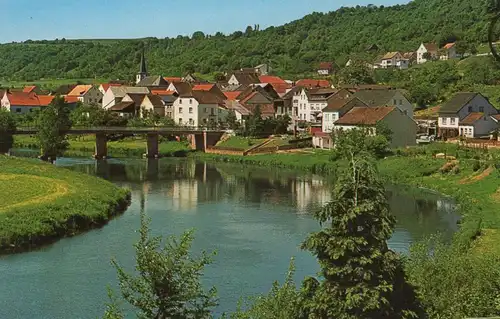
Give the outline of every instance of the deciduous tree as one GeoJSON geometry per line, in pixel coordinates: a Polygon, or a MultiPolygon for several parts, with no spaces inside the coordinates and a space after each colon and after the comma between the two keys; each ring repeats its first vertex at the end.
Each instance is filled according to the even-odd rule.
{"type": "Polygon", "coordinates": [[[37,123],[37,127],[38,131],[36,136],[41,148],[41,158],[45,160],[49,158],[54,158],[63,154],[69,145],[67,141],[67,132],[71,127],[70,110],[63,97],[56,96],[50,104],[39,115],[37,123]]]}

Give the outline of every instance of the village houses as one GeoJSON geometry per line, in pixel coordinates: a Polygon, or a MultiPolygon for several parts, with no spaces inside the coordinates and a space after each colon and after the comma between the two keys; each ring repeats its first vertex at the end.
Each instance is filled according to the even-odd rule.
{"type": "Polygon", "coordinates": [[[223,101],[213,93],[206,91],[192,91],[192,92],[184,95],[180,95],[176,100],[173,105],[175,120],[176,124],[183,126],[194,126],[192,127],[204,126],[215,123],[218,123],[219,119],[219,113],[223,113],[218,108],[223,105],[223,101]]]}
{"type": "Polygon", "coordinates": [[[403,57],[403,55],[399,52],[389,52],[383,56],[380,63],[380,67],[383,68],[390,68],[407,69],[409,66],[409,60],[403,57]]]}
{"type": "Polygon", "coordinates": [[[320,63],[317,71],[318,75],[323,76],[328,76],[333,74],[334,72],[334,63],[332,62],[324,62],[320,63]]]}
{"type": "Polygon", "coordinates": [[[399,108],[402,112],[406,114],[411,118],[413,118],[413,106],[411,102],[405,97],[401,90],[395,89],[366,89],[364,90],[360,90],[354,93],[354,96],[361,100],[369,106],[395,106],[399,108]]]}
{"type": "Polygon", "coordinates": [[[75,97],[81,102],[85,104],[90,104],[101,105],[102,103],[103,94],[98,86],[90,85],[78,85],[72,89],[67,95],[69,97],[75,97]]]}
{"type": "Polygon", "coordinates": [[[438,46],[434,43],[422,43],[418,49],[417,52],[417,64],[422,64],[428,61],[428,57],[431,60],[436,60],[438,57],[438,46]]]}
{"type": "Polygon", "coordinates": [[[438,122],[439,129],[438,135],[445,138],[451,138],[461,136],[471,138],[484,136],[488,135],[497,128],[498,124],[497,116],[499,112],[482,94],[470,92],[461,92],[456,94],[439,109],[438,122]]]}
{"type": "Polygon", "coordinates": [[[445,60],[454,59],[458,58],[458,56],[455,43],[448,43],[441,49],[441,53],[439,57],[440,60],[445,60]]]}

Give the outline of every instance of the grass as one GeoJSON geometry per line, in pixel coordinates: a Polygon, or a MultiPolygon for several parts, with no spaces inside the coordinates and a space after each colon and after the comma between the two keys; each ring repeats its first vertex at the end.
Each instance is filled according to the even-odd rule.
{"type": "Polygon", "coordinates": [[[20,88],[26,86],[35,85],[41,87],[54,89],[62,85],[71,84],[81,83],[88,84],[98,84],[108,82],[104,79],[84,78],[80,79],[43,79],[31,81],[0,81],[0,87],[9,87],[20,88]]]}
{"type": "Polygon", "coordinates": [[[246,150],[254,146],[267,140],[268,139],[262,139],[248,138],[236,136],[234,136],[224,141],[217,144],[217,146],[231,148],[237,149],[246,150]]]}
{"type": "Polygon", "coordinates": [[[45,245],[63,237],[76,235],[86,230],[104,225],[112,217],[124,211],[128,203],[129,192],[101,179],[72,171],[35,160],[30,160],[0,156],[0,253],[18,252],[32,249],[45,245]]]}
{"type": "MultiPolygon", "coordinates": [[[[111,157],[141,157],[146,151],[147,142],[145,138],[140,136],[136,137],[130,137],[117,141],[108,141],[108,155],[111,157]]],[[[69,140],[70,145],[66,154],[70,156],[91,156],[95,150],[95,135],[85,135],[83,136],[71,136],[69,140]]],[[[174,156],[177,157],[183,157],[190,151],[190,147],[186,142],[168,141],[162,141],[159,145],[159,151],[161,156],[168,157],[174,156]]],[[[14,146],[18,148],[38,148],[36,139],[32,136],[20,135],[16,135],[15,138],[14,146]]]]}

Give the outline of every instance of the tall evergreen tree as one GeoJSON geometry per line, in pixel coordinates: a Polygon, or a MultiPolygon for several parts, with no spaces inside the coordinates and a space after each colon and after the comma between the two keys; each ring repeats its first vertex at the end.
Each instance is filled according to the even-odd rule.
{"type": "Polygon", "coordinates": [[[346,148],[342,155],[349,162],[349,167],[342,175],[334,189],[333,200],[315,215],[322,225],[329,224],[320,231],[312,234],[303,244],[303,248],[310,250],[318,259],[321,269],[322,280],[311,278],[306,279],[303,286],[304,318],[337,318],[341,319],[374,318],[425,318],[425,315],[413,289],[407,282],[402,263],[397,254],[388,249],[387,241],[391,236],[396,220],[390,213],[384,187],[377,175],[376,169],[367,152],[356,146],[363,133],[354,131],[341,136],[342,139],[352,139],[351,143],[343,142],[346,148]]]}
{"type": "Polygon", "coordinates": [[[12,146],[14,141],[13,139],[12,132],[14,132],[16,128],[16,124],[15,120],[10,112],[0,106],[0,153],[7,153],[12,146]]]}

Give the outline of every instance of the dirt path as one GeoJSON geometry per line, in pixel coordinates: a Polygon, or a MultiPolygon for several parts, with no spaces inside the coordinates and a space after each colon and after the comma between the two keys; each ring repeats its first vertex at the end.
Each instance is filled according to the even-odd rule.
{"type": "Polygon", "coordinates": [[[49,183],[53,186],[51,192],[47,194],[33,197],[28,200],[6,206],[0,207],[0,213],[12,209],[30,205],[43,203],[52,201],[56,199],[69,193],[69,185],[65,182],[61,180],[31,175],[13,174],[0,174],[0,182],[8,182],[10,180],[19,178],[31,180],[34,183],[49,183]]]}
{"type": "Polygon", "coordinates": [[[494,167],[493,166],[489,166],[488,168],[479,174],[474,176],[470,176],[463,179],[459,182],[459,183],[463,185],[465,184],[469,184],[480,181],[487,177],[488,176],[494,171],[494,167]]]}

